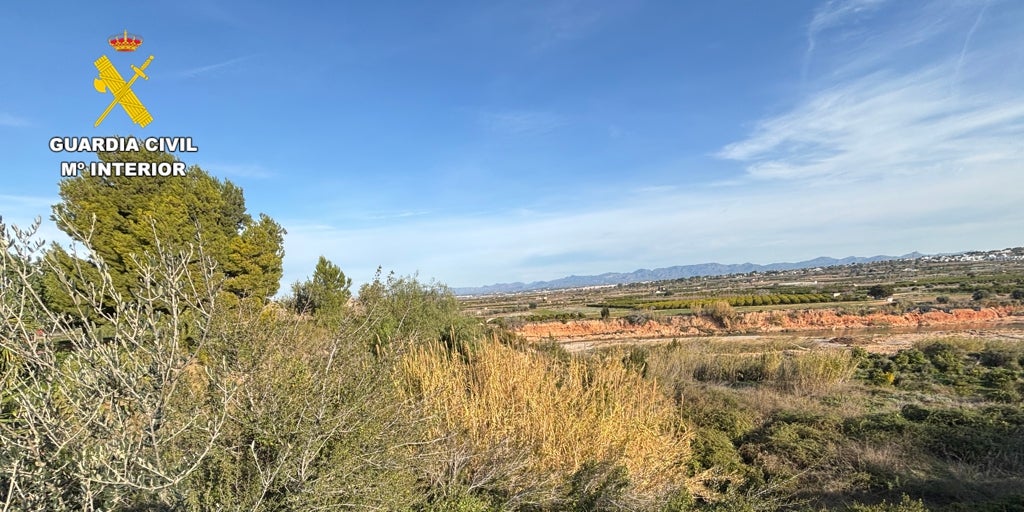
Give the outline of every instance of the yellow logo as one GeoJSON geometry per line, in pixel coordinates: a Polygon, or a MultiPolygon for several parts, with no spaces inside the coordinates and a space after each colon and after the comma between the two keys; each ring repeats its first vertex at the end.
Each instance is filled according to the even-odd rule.
{"type": "MultiPolygon", "coordinates": [[[[144,72],[153,59],[152,55],[140,66],[131,66],[134,76],[126,83],[120,74],[107,57],[104,55],[94,62],[100,76],[94,80],[94,88],[101,93],[109,92],[113,95],[113,99],[97,120],[94,126],[98,127],[114,107],[119,104],[135,124],[145,127],[153,120],[152,116],[130,88],[140,76],[147,81],[148,77],[144,72]]],[[[141,45],[141,38],[137,41],[141,45]]],[[[128,36],[126,31],[126,40],[128,36]]]]}

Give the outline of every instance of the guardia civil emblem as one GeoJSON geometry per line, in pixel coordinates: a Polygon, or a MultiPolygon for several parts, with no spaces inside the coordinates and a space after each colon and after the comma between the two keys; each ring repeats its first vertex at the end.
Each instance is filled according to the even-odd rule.
{"type": "MultiPolygon", "coordinates": [[[[134,75],[126,82],[107,56],[103,55],[93,63],[99,72],[99,77],[94,80],[94,88],[101,93],[109,92],[114,96],[112,100],[96,121],[94,126],[98,127],[108,115],[115,106],[119,105],[134,123],[145,128],[154,118],[131,89],[138,78],[149,79],[144,71],[150,64],[154,58],[151,54],[140,66],[130,65],[134,75]]],[[[108,38],[108,42],[117,52],[134,52],[143,42],[142,37],[134,34],[129,34],[126,29],[123,34],[112,35],[108,38]]]]}

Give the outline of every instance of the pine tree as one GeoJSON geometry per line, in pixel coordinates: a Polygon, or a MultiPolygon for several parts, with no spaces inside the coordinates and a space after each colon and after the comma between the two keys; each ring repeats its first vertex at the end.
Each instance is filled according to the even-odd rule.
{"type": "Polygon", "coordinates": [[[340,313],[351,297],[350,289],[352,282],[339,267],[323,256],[320,256],[311,279],[305,282],[293,284],[293,289],[295,308],[298,312],[317,315],[322,317],[335,316],[340,313]]]}
{"type": "MultiPolygon", "coordinates": [[[[192,250],[193,264],[202,265],[201,255],[216,263],[216,276],[224,279],[224,290],[237,298],[257,298],[263,302],[277,292],[282,271],[284,228],[262,213],[257,222],[247,213],[242,189],[230,182],[216,179],[197,166],[192,166],[185,177],[76,177],[63,180],[59,185],[61,202],[53,207],[53,219],[59,228],[75,241],[86,243],[93,253],[76,257],[54,244],[48,257],[63,269],[80,268],[88,275],[100,259],[109,268],[114,293],[128,299],[140,287],[138,270],[142,261],[161,250],[166,253],[192,250]]],[[[98,153],[102,161],[171,162],[175,160],[171,154],[143,150],[137,152],[98,153]]],[[[63,289],[69,283],[58,283],[50,275],[46,281],[46,297],[59,310],[68,311],[71,306],[63,289]]],[[[83,281],[69,284],[81,288],[93,284],[87,276],[83,281]]]]}
{"type": "Polygon", "coordinates": [[[259,221],[246,220],[240,234],[233,239],[224,266],[226,276],[225,289],[240,297],[270,297],[277,291],[283,272],[283,237],[285,230],[266,214],[260,214],[259,221]]]}

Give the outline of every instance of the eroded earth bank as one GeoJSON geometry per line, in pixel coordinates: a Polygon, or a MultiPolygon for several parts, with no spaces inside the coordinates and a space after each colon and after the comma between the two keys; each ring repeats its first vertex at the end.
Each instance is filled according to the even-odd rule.
{"type": "Polygon", "coordinates": [[[575,343],[589,341],[625,341],[637,339],[654,339],[693,336],[715,336],[749,334],[768,334],[779,333],[808,334],[818,331],[845,332],[869,331],[881,328],[913,329],[934,327],[955,330],[986,326],[997,327],[1024,323],[1024,308],[1017,306],[998,306],[1000,307],[967,308],[895,314],[875,313],[860,315],[825,309],[811,310],[765,311],[737,313],[729,318],[715,318],[705,315],[687,315],[656,318],[650,318],[640,315],[602,320],[551,321],[525,324],[516,328],[516,332],[529,341],[553,340],[564,343],[575,343]]]}

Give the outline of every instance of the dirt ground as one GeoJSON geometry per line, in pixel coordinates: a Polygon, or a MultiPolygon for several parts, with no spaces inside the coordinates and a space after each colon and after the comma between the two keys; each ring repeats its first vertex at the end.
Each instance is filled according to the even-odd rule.
{"type": "Polygon", "coordinates": [[[839,316],[829,311],[810,311],[784,315],[775,312],[739,314],[729,327],[698,317],[678,317],[633,324],[621,319],[609,321],[586,320],[526,324],[517,330],[530,341],[555,341],[573,353],[608,346],[667,343],[674,339],[692,339],[696,338],[744,341],[774,341],[790,339],[802,346],[815,345],[823,347],[861,347],[870,352],[891,353],[910,347],[921,340],[947,337],[997,339],[1024,342],[1024,317],[1018,308],[985,308],[980,310],[962,309],[942,313],[890,315],[878,314],[863,316],[839,316]]]}
{"type": "MultiPolygon", "coordinates": [[[[895,332],[888,330],[861,329],[843,332],[842,335],[824,335],[820,333],[781,333],[722,335],[699,337],[717,341],[741,341],[745,343],[763,341],[767,343],[780,340],[793,340],[795,345],[806,346],[810,345],[825,348],[839,348],[860,347],[869,352],[894,353],[922,341],[948,337],[987,340],[1004,340],[1024,343],[1024,325],[1001,322],[994,322],[987,326],[974,325],[970,328],[957,328],[942,330],[929,329],[916,332],[895,332]]],[[[580,352],[602,347],[659,344],[670,343],[673,338],[659,337],[646,337],[644,338],[582,339],[556,340],[562,347],[571,352],[580,352]]],[[[682,337],[678,339],[692,339],[697,337],[682,337]]]]}
{"type": "MultiPolygon", "coordinates": [[[[822,336],[818,334],[810,335],[798,333],[779,333],[748,335],[714,336],[706,338],[718,341],[734,340],[748,342],[763,341],[767,343],[781,339],[793,340],[795,345],[805,346],[809,343],[822,348],[837,348],[860,347],[870,352],[891,354],[903,349],[912,348],[915,343],[926,340],[945,337],[972,338],[988,340],[1006,340],[1024,343],[1024,328],[1004,326],[996,324],[987,328],[932,330],[917,332],[878,332],[865,329],[860,332],[847,332],[840,336],[822,336]]],[[[570,352],[581,352],[605,347],[620,346],[663,344],[671,342],[671,338],[660,338],[610,339],[577,339],[559,342],[561,346],[570,352]]]]}

